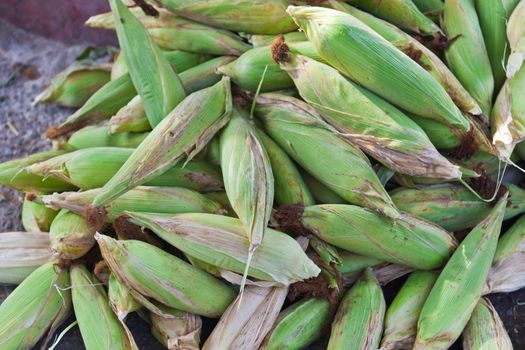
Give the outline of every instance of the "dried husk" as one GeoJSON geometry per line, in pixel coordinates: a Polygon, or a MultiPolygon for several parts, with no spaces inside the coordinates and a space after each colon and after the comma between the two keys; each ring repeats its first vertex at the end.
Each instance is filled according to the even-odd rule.
{"type": "Polygon", "coordinates": [[[163,346],[169,350],[199,350],[202,322],[201,317],[197,315],[160,305],[156,305],[164,312],[174,317],[169,318],[150,312],[151,322],[151,330],[152,334],[163,346]]]}

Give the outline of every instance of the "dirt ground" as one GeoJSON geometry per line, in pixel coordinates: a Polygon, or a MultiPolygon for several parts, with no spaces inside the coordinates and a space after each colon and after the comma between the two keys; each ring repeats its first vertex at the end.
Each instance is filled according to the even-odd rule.
{"type": "MultiPolygon", "coordinates": [[[[69,65],[80,52],[84,49],[83,45],[71,46],[32,35],[0,20],[0,162],[51,148],[51,144],[44,136],[46,128],[62,120],[71,113],[71,110],[50,105],[32,105],[33,98],[41,91],[54,75],[69,65]],[[28,72],[27,67],[32,67],[28,72]]],[[[514,343],[515,350],[525,350],[525,289],[514,293],[493,295],[491,299],[503,320],[514,343]]],[[[20,211],[21,197],[19,193],[0,186],[0,231],[22,230],[20,222],[20,211]]],[[[163,349],[151,336],[147,324],[135,315],[130,315],[128,323],[140,348],[150,350],[163,349]]],[[[67,333],[56,349],[66,350],[73,349],[84,349],[78,327],[74,327],[71,331],[67,333]]],[[[384,290],[388,303],[391,299],[402,281],[397,281],[384,290]]],[[[0,286],[0,302],[8,295],[12,288],[0,286]]],[[[205,323],[204,336],[210,332],[213,323],[209,321],[205,323]]],[[[74,321],[69,319],[65,326],[74,321]]],[[[457,345],[453,348],[461,349],[457,345]]]]}

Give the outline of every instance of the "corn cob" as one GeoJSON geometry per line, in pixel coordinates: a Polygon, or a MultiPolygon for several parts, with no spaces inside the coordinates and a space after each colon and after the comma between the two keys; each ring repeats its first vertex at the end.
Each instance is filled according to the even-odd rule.
{"type": "Polygon", "coordinates": [[[417,330],[417,321],[422,308],[438,276],[435,272],[429,272],[420,271],[412,273],[397,294],[392,303],[388,308],[385,317],[385,329],[381,343],[381,349],[387,350],[402,349],[411,349],[414,343],[417,330]]]}
{"type": "Polygon", "coordinates": [[[245,291],[243,296],[239,295],[236,300],[232,303],[222,316],[215,328],[203,346],[202,350],[227,350],[258,349],[277,318],[288,292],[288,288],[284,287],[277,287],[267,288],[252,286],[248,286],[245,291]]]}
{"type": "Polygon", "coordinates": [[[30,196],[26,194],[22,207],[21,220],[22,218],[22,224],[24,228],[27,232],[49,232],[50,225],[53,220],[58,213],[57,211],[46,207],[43,204],[32,201],[32,195],[30,196]]]}
{"type": "Polygon", "coordinates": [[[418,34],[437,37],[441,36],[441,29],[429,18],[423,14],[412,0],[386,0],[378,3],[376,2],[365,0],[349,0],[350,3],[367,11],[399,27],[413,32],[418,34]]]}
{"type": "Polygon", "coordinates": [[[82,265],[74,265],[71,269],[72,301],[78,323],[84,344],[87,350],[106,349],[138,349],[133,339],[115,314],[110,308],[108,298],[104,289],[99,281],[82,265]]]}
{"type": "Polygon", "coordinates": [[[454,238],[449,233],[434,225],[403,213],[397,219],[390,219],[370,210],[350,205],[333,205],[327,204],[305,207],[302,213],[299,208],[295,213],[289,213],[296,216],[289,219],[295,227],[299,226],[311,232],[321,239],[337,247],[359,254],[384,261],[424,270],[434,269],[443,265],[450,256],[456,245],[454,238]]]}
{"type": "Polygon", "coordinates": [[[495,349],[500,350],[513,350],[513,345],[497,312],[488,299],[482,297],[476,306],[468,323],[463,333],[463,350],[470,350],[495,349]]]}
{"type": "Polygon", "coordinates": [[[0,326],[0,345],[3,350],[28,350],[33,348],[42,336],[48,334],[48,339],[60,324],[69,316],[71,309],[71,299],[69,270],[56,267],[51,263],[47,263],[30,274],[3,302],[0,306],[1,321],[0,326]]]}
{"type": "Polygon", "coordinates": [[[202,63],[179,74],[181,80],[186,91],[190,93],[206,88],[215,84],[220,81],[221,77],[215,72],[221,67],[233,61],[236,58],[233,56],[221,56],[202,63]]]}
{"type": "Polygon", "coordinates": [[[170,350],[199,350],[200,337],[202,325],[202,321],[200,316],[159,305],[163,312],[172,316],[170,318],[151,313],[151,331],[153,336],[166,348],[170,350]]]}
{"type": "Polygon", "coordinates": [[[107,122],[111,133],[122,132],[131,132],[138,133],[150,131],[152,129],[145,112],[141,97],[137,95],[124,106],[107,122]]]}
{"type": "MultiPolygon", "coordinates": [[[[219,214],[224,212],[221,206],[216,202],[207,198],[203,195],[197,192],[183,188],[171,187],[155,187],[139,186],[128,192],[112,202],[103,207],[104,219],[112,223],[118,216],[122,215],[127,211],[131,211],[172,214],[179,213],[187,213],[202,212],[215,213],[219,214]]],[[[90,204],[100,191],[99,188],[82,192],[73,192],[55,193],[51,195],[42,196],[41,201],[51,208],[64,208],[79,214],[83,214],[89,208],[90,204]]]]}
{"type": "MultiPolygon", "coordinates": [[[[118,171],[134,151],[133,149],[112,147],[100,147],[83,149],[52,158],[46,161],[34,164],[26,169],[30,173],[44,177],[53,176],[82,189],[92,189],[104,186],[118,171]],[[96,175],[92,172],[96,168],[96,175]]],[[[195,160],[183,165],[176,165],[157,177],[146,183],[146,185],[153,186],[182,187],[204,192],[219,190],[223,188],[219,169],[204,162],[195,160]]]]}
{"type": "Polygon", "coordinates": [[[118,280],[113,274],[110,274],[108,282],[108,300],[112,310],[117,316],[119,320],[124,320],[129,313],[139,310],[141,306],[133,297],[130,293],[127,287],[120,282],[118,280]]]}
{"type": "Polygon", "coordinates": [[[296,7],[290,6],[287,10],[294,19],[305,32],[310,41],[324,60],[348,77],[397,106],[418,115],[439,121],[467,132],[469,128],[469,124],[443,88],[427,71],[362,22],[351,15],[330,9],[314,7],[296,7]],[[412,102],[419,101],[417,105],[412,102]]]}
{"type": "Polygon", "coordinates": [[[150,125],[154,127],[178,105],[186,96],[182,83],[159,48],[152,40],[145,28],[140,22],[120,0],[109,0],[110,6],[113,14],[120,46],[125,58],[133,84],[141,98],[150,125]]]}
{"type": "Polygon", "coordinates": [[[473,229],[458,247],[440,274],[423,307],[418,322],[418,327],[414,350],[448,349],[460,336],[480,298],[495,252],[507,201],[507,194],[499,200],[499,201],[487,217],[473,229]]]}
{"type": "Polygon", "coordinates": [[[180,104],[152,131],[127,160],[115,175],[103,187],[93,202],[93,206],[97,207],[108,203],[132,188],[147,182],[160,175],[180,161],[184,155],[189,161],[204,147],[217,131],[221,129],[228,121],[231,108],[230,82],[228,78],[223,78],[220,82],[209,88],[201,90],[190,95],[180,104]]]}
{"type": "Polygon", "coordinates": [[[317,204],[343,204],[348,203],[343,198],[312,176],[306,172],[302,172],[302,176],[308,188],[312,194],[317,204]]]}
{"type": "MultiPolygon", "coordinates": [[[[293,82],[286,72],[281,69],[278,64],[272,60],[272,53],[269,47],[265,46],[252,49],[246,52],[234,61],[219,68],[217,71],[224,75],[230,76],[233,82],[245,90],[256,91],[262,79],[262,84],[260,91],[265,92],[289,88],[294,86],[293,82]],[[264,79],[261,78],[264,73],[264,79]]],[[[289,46],[292,51],[312,58],[319,61],[322,60],[314,48],[308,41],[292,43],[289,46]]]]}
{"type": "Polygon", "coordinates": [[[444,28],[449,38],[455,39],[445,51],[446,60],[449,66],[452,71],[463,85],[477,101],[485,115],[490,115],[494,85],[494,79],[492,73],[490,60],[485,46],[483,37],[473,1],[451,0],[445,0],[444,13],[443,18],[444,28]]]}
{"type": "MultiPolygon", "coordinates": [[[[240,220],[223,216],[207,214],[180,214],[171,216],[129,212],[133,223],[146,227],[155,232],[158,236],[188,255],[212,265],[240,274],[244,272],[247,259],[246,253],[249,247],[249,241],[244,228],[240,220]]],[[[253,255],[248,271],[249,276],[265,281],[275,282],[280,285],[288,285],[295,282],[317,276],[320,270],[306,255],[296,241],[281,232],[267,228],[261,243],[253,255]]]]}
{"type": "Polygon", "coordinates": [[[128,68],[126,64],[124,56],[120,50],[119,52],[115,57],[111,70],[111,80],[114,80],[124,75],[128,72],[128,68]]]}
{"type": "Polygon", "coordinates": [[[293,304],[281,312],[273,327],[266,337],[259,350],[277,350],[281,349],[294,350],[298,350],[306,348],[314,341],[321,336],[328,322],[330,304],[328,300],[315,298],[311,298],[302,300],[293,304]]]}
{"type": "MultiPolygon", "coordinates": [[[[357,9],[345,3],[331,0],[329,2],[334,9],[350,14],[361,21],[411,58],[433,76],[444,88],[455,103],[466,113],[477,115],[482,113],[481,109],[476,101],[465,89],[454,75],[441,60],[438,56],[428,49],[421,43],[393,25],[389,23],[357,9]]],[[[421,118],[427,120],[429,118],[421,118]]]]}
{"type": "Polygon", "coordinates": [[[377,210],[391,217],[396,217],[398,213],[369,163],[365,155],[350,143],[342,138],[328,126],[314,109],[298,99],[275,94],[264,94],[259,96],[256,110],[259,117],[263,120],[265,127],[269,134],[291,157],[316,178],[349,202],[377,210]],[[338,170],[334,171],[333,166],[338,166],[338,170]]]}
{"type": "Polygon", "coordinates": [[[116,147],[135,148],[142,142],[147,135],[146,133],[118,132],[112,133],[109,126],[88,126],[72,134],[69,138],[66,144],[61,147],[63,148],[76,150],[80,149],[100,147],[116,147]]]}
{"type": "Polygon", "coordinates": [[[525,271],[521,268],[523,259],[525,255],[525,216],[521,216],[501,238],[499,241],[487,282],[488,293],[498,293],[503,292],[508,293],[525,287],[525,271]]]}
{"type": "Polygon", "coordinates": [[[0,263],[0,283],[5,284],[18,284],[25,280],[33,271],[51,260],[51,253],[49,238],[49,234],[42,232],[6,232],[0,234],[0,253],[2,257],[0,263]]]}
{"type": "MultiPolygon", "coordinates": [[[[140,8],[130,8],[130,12],[144,25],[152,39],[156,44],[163,48],[173,50],[182,50],[190,52],[218,55],[232,55],[237,56],[250,49],[250,45],[244,43],[240,37],[226,30],[221,30],[202,24],[178,17],[163,9],[157,9],[160,14],[156,17],[146,15],[140,8]]],[[[91,17],[86,23],[87,27],[107,29],[115,29],[115,21],[110,12],[91,17]]]]}
{"type": "MultiPolygon", "coordinates": [[[[492,207],[491,203],[487,203],[480,200],[468,190],[461,185],[449,184],[440,184],[416,189],[402,188],[397,189],[391,192],[393,201],[400,210],[434,223],[450,231],[457,231],[473,227],[482,221],[490,212],[492,207]]],[[[509,191],[509,204],[505,211],[504,218],[509,219],[525,212],[525,191],[517,186],[510,184],[506,184],[509,191]]]]}
{"type": "Polygon", "coordinates": [[[525,15],[525,5],[522,0],[516,5],[516,0],[512,0],[507,7],[507,14],[511,13],[507,26],[507,35],[511,51],[506,68],[508,78],[512,78],[520,69],[525,59],[525,26],[523,22],[525,15]]]}
{"type": "Polygon", "coordinates": [[[284,33],[295,30],[297,27],[286,13],[285,10],[290,1],[283,0],[237,0],[233,1],[225,0],[212,1],[204,0],[154,0],[159,4],[178,15],[187,18],[211,25],[215,27],[227,29],[238,32],[242,32],[254,34],[277,34],[284,33]]]}
{"type": "Polygon", "coordinates": [[[367,350],[378,349],[383,328],[383,320],[385,312],[385,302],[381,288],[371,269],[366,269],[362,276],[352,288],[345,294],[340,303],[332,326],[331,333],[327,349],[334,350],[345,348],[359,350],[367,350]]]}
{"type": "Polygon", "coordinates": [[[51,247],[55,260],[60,261],[75,260],[85,255],[95,244],[94,236],[95,230],[84,218],[76,214],[65,209],[62,209],[53,221],[51,225],[50,232],[51,247]]]}
{"type": "Polygon", "coordinates": [[[83,105],[91,95],[110,80],[110,66],[105,64],[93,65],[95,64],[78,64],[67,68],[54,77],[50,84],[36,97],[33,103],[54,103],[62,106],[71,107],[79,107],[83,105]]]}
{"type": "Polygon", "coordinates": [[[146,298],[152,298],[167,306],[208,317],[219,317],[234,299],[234,293],[229,287],[210,275],[167,253],[156,247],[140,241],[129,240],[118,241],[104,235],[96,234],[96,238],[104,258],[116,278],[129,289],[133,297],[141,304],[155,313],[165,315],[146,298]]]}
{"type": "MultiPolygon", "coordinates": [[[[278,37],[275,35],[265,35],[256,34],[250,35],[248,37],[249,42],[256,48],[259,47],[268,46],[272,44],[272,42],[278,37]]],[[[303,32],[295,31],[283,34],[280,34],[284,36],[287,43],[308,41],[308,40],[303,32]]]]}

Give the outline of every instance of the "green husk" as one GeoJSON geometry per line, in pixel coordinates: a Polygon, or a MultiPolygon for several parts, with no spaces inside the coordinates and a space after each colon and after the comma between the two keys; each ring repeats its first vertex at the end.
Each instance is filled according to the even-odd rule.
{"type": "Polygon", "coordinates": [[[523,288],[525,285],[525,271],[521,268],[525,254],[525,215],[518,219],[504,235],[500,238],[489,275],[487,281],[488,293],[498,293],[502,292],[507,293],[523,288]]]}
{"type": "Polygon", "coordinates": [[[399,214],[364,154],[352,144],[338,135],[335,131],[322,120],[322,116],[304,102],[294,98],[276,94],[264,94],[258,97],[256,110],[259,118],[263,120],[266,129],[270,136],[301,166],[318,180],[349,202],[377,210],[391,217],[395,217],[399,214]]]}
{"type": "Polygon", "coordinates": [[[220,81],[221,77],[216,71],[221,67],[235,60],[235,56],[221,56],[209,60],[187,70],[179,74],[181,80],[186,91],[190,93],[206,88],[215,84],[220,81]]]}
{"type": "Polygon", "coordinates": [[[343,250],[339,250],[340,264],[336,264],[334,267],[340,275],[341,279],[341,286],[346,287],[351,286],[361,275],[364,270],[369,267],[374,268],[379,268],[385,266],[385,262],[381,260],[368,257],[357,254],[351,253],[343,250]]]}
{"type": "Polygon", "coordinates": [[[146,133],[118,132],[114,133],[111,131],[109,126],[88,126],[72,134],[63,148],[69,149],[70,148],[75,150],[88,148],[103,147],[116,147],[135,148],[142,142],[147,135],[146,133]]]}
{"type": "MultiPolygon", "coordinates": [[[[250,49],[250,45],[243,42],[241,38],[235,34],[225,30],[220,30],[206,25],[182,18],[178,17],[163,9],[158,8],[159,15],[155,17],[150,16],[144,13],[139,7],[136,7],[129,10],[145,27],[153,41],[162,48],[173,50],[181,50],[198,53],[217,55],[232,55],[237,56],[250,49]]],[[[95,15],[87,20],[86,24],[88,27],[108,29],[115,29],[115,22],[110,13],[95,15]]]]}
{"type": "Polygon", "coordinates": [[[85,255],[95,244],[94,235],[96,230],[81,216],[65,209],[62,209],[53,221],[51,225],[50,232],[51,248],[53,252],[53,257],[58,261],[75,260],[85,255]]]}
{"type": "MultiPolygon", "coordinates": [[[[144,226],[154,231],[157,235],[188,255],[220,268],[240,274],[244,272],[247,261],[247,252],[250,244],[240,220],[223,216],[207,214],[180,214],[171,216],[142,213],[129,213],[131,221],[138,225],[144,226]]],[[[279,285],[288,285],[292,283],[317,276],[320,270],[306,255],[298,243],[291,237],[278,231],[267,228],[262,239],[261,243],[253,255],[248,271],[249,276],[265,281],[275,282],[279,285]]]]}
{"type": "Polygon", "coordinates": [[[458,247],[440,274],[425,303],[419,317],[416,341],[413,350],[419,350],[448,349],[460,336],[481,296],[495,252],[507,201],[507,194],[498,201],[498,202],[486,218],[471,231],[458,247]]]}
{"type": "Polygon", "coordinates": [[[259,350],[279,350],[283,349],[292,350],[298,350],[306,348],[322,335],[328,321],[330,305],[329,301],[325,299],[312,298],[308,299],[304,299],[293,304],[281,312],[271,331],[269,332],[259,350]]]}
{"type": "MultiPolygon", "coordinates": [[[[414,38],[393,25],[389,23],[357,9],[347,4],[338,1],[330,0],[330,4],[334,9],[348,13],[364,23],[392,44],[411,58],[428,72],[440,83],[450,96],[455,103],[466,113],[477,115],[482,113],[481,109],[474,98],[469,94],[454,75],[442,61],[439,57],[414,38]]],[[[421,118],[426,120],[433,121],[426,118],[421,118]]],[[[441,4],[443,6],[442,2],[438,0],[441,4]]]]}
{"type": "Polygon", "coordinates": [[[3,302],[0,306],[0,345],[3,350],[30,350],[43,336],[48,335],[44,346],[57,328],[69,316],[71,309],[71,297],[69,273],[68,269],[63,269],[56,267],[51,263],[47,263],[30,274],[3,302]]]}
{"type": "Polygon", "coordinates": [[[115,56],[111,71],[111,80],[114,80],[120,77],[128,72],[128,68],[126,64],[124,56],[120,50],[116,56],[115,56]]]}
{"type": "Polygon", "coordinates": [[[129,313],[134,312],[140,309],[141,305],[136,301],[130,293],[127,287],[117,280],[114,274],[110,274],[108,281],[108,301],[111,308],[118,318],[120,320],[124,320],[129,313]]]}
{"type": "Polygon", "coordinates": [[[164,317],[151,312],[151,333],[165,348],[173,350],[199,350],[200,337],[201,335],[202,321],[200,316],[185,312],[179,310],[156,304],[163,312],[173,317],[164,317]]]}
{"type": "Polygon", "coordinates": [[[72,299],[75,313],[86,350],[94,350],[107,349],[124,350],[138,349],[130,333],[120,321],[110,307],[108,297],[101,283],[82,265],[74,265],[71,269],[72,299]]]}
{"type": "Polygon", "coordinates": [[[507,25],[507,37],[510,44],[511,52],[506,66],[507,78],[511,78],[520,70],[525,59],[525,27],[524,23],[525,13],[525,5],[521,0],[518,4],[516,0],[511,0],[507,5],[507,14],[509,17],[507,25]]]}
{"type": "Polygon", "coordinates": [[[58,213],[58,212],[32,200],[28,195],[26,195],[23,202],[22,207],[21,218],[22,224],[24,228],[27,232],[49,232],[50,227],[53,220],[58,213]]]}
{"type": "Polygon", "coordinates": [[[323,59],[345,75],[375,93],[401,108],[423,117],[433,119],[467,132],[469,128],[469,122],[461,113],[445,90],[431,74],[362,22],[351,15],[330,9],[315,7],[297,7],[289,6],[288,12],[305,32],[308,38],[323,59]]]}
{"type": "Polygon", "coordinates": [[[481,350],[486,349],[509,350],[513,350],[513,346],[510,338],[497,312],[492,305],[489,299],[481,298],[474,310],[470,319],[463,333],[463,350],[481,350]]]}
{"type": "MultiPolygon", "coordinates": [[[[264,47],[257,47],[246,52],[234,61],[219,68],[218,72],[231,77],[233,82],[242,88],[251,91],[256,91],[262,79],[260,92],[267,92],[294,87],[293,81],[286,72],[281,69],[278,64],[273,61],[271,49],[268,45],[264,47]],[[264,72],[264,80],[262,78],[264,72]]],[[[312,45],[308,41],[296,42],[289,45],[291,51],[321,61],[321,57],[317,53],[312,45]]]]}
{"type": "Polygon", "coordinates": [[[154,127],[178,105],[186,96],[182,83],[168,61],[153,41],[144,27],[140,22],[120,0],[110,0],[110,6],[113,14],[120,46],[125,58],[133,84],[141,98],[150,125],[154,127]]]}
{"type": "Polygon", "coordinates": [[[145,112],[141,97],[137,95],[124,106],[107,122],[111,133],[122,132],[129,132],[140,133],[149,131],[152,129],[145,112]]]}
{"type": "Polygon", "coordinates": [[[402,28],[419,34],[439,37],[442,32],[438,25],[436,24],[429,18],[423,14],[412,0],[385,0],[378,3],[366,0],[347,0],[352,4],[362,8],[367,11],[402,28]]]}
{"type": "Polygon", "coordinates": [[[79,107],[83,105],[91,95],[110,80],[110,66],[106,64],[77,64],[67,68],[54,77],[50,83],[35,99],[33,103],[53,103],[67,107],[79,107]]]}
{"type": "Polygon", "coordinates": [[[474,4],[474,1],[452,0],[445,0],[443,20],[443,24],[449,40],[454,40],[445,51],[445,56],[449,67],[463,85],[477,101],[485,115],[490,115],[494,86],[494,78],[492,74],[491,62],[488,55],[480,25],[474,4]]]}
{"type": "Polygon", "coordinates": [[[383,321],[386,305],[381,288],[371,269],[366,269],[362,276],[357,282],[343,297],[339,305],[332,327],[330,338],[328,343],[327,350],[336,350],[345,348],[359,350],[374,350],[379,348],[383,326],[383,321]]]}
{"type": "MultiPolygon", "coordinates": [[[[394,190],[391,194],[393,201],[400,210],[434,223],[449,231],[457,231],[474,227],[478,224],[490,213],[493,203],[489,203],[482,201],[462,185],[453,184],[447,183],[414,189],[408,188],[401,188],[394,190]]],[[[525,212],[525,191],[517,186],[510,184],[506,184],[509,191],[509,204],[505,211],[504,216],[505,220],[509,219],[525,212]]]]}
{"type": "Polygon", "coordinates": [[[456,246],[454,238],[447,232],[432,224],[403,213],[396,219],[390,219],[370,210],[350,205],[333,205],[328,204],[305,207],[303,213],[297,213],[299,224],[323,240],[337,247],[362,255],[422,270],[430,270],[444,265],[456,246]]]}
{"type": "Polygon", "coordinates": [[[144,242],[132,240],[118,241],[106,236],[97,233],[96,237],[104,259],[117,279],[127,287],[134,298],[145,307],[158,314],[165,315],[146,298],[152,298],[167,306],[207,317],[218,317],[223,313],[236,295],[228,286],[209,274],[158,248],[144,242]]]}
{"type": "Polygon", "coordinates": [[[388,308],[385,317],[385,329],[381,343],[381,349],[387,350],[404,349],[411,349],[414,343],[417,330],[417,321],[422,308],[438,276],[435,272],[430,272],[418,271],[412,273],[405,282],[388,308]]]}
{"type": "Polygon", "coordinates": [[[301,174],[308,188],[312,194],[317,204],[343,204],[348,203],[343,198],[308,173],[303,171],[301,174]]]}
{"type": "MultiPolygon", "coordinates": [[[[260,47],[267,46],[271,45],[274,40],[279,36],[275,35],[267,35],[256,34],[252,35],[248,35],[248,41],[252,44],[254,48],[260,47]]],[[[284,36],[287,43],[298,42],[303,42],[308,40],[303,32],[297,31],[287,33],[283,34],[280,34],[284,36]]]]}
{"type": "Polygon", "coordinates": [[[127,160],[115,175],[104,186],[93,202],[94,207],[104,205],[115,199],[132,188],[145,183],[157,177],[176,164],[184,157],[190,161],[228,121],[231,108],[231,102],[230,83],[228,78],[223,78],[220,82],[209,88],[201,90],[190,95],[180,104],[152,131],[127,160]]]}
{"type": "Polygon", "coordinates": [[[1,256],[0,265],[0,284],[18,284],[25,280],[34,270],[50,261],[52,252],[50,248],[49,235],[43,232],[5,232],[0,234],[0,252],[1,256]]]}
{"type": "Polygon", "coordinates": [[[428,16],[432,18],[437,17],[442,14],[444,6],[443,0],[413,0],[414,4],[418,7],[421,12],[428,16]]]}
{"type": "Polygon", "coordinates": [[[212,1],[204,0],[154,0],[159,4],[178,15],[219,28],[228,29],[237,32],[242,32],[254,34],[277,34],[289,32],[295,30],[297,27],[285,11],[289,1],[283,0],[216,0],[212,1]]]}
{"type": "MultiPolygon", "coordinates": [[[[127,211],[131,211],[169,214],[202,212],[222,214],[224,210],[221,205],[199,193],[188,189],[173,187],[156,187],[138,186],[110,203],[102,207],[105,214],[105,220],[112,223],[118,216],[122,215],[127,211]]],[[[100,191],[100,189],[93,189],[88,191],[78,192],[71,192],[55,193],[51,195],[46,195],[41,197],[42,202],[48,206],[54,208],[62,208],[67,209],[78,214],[84,214],[85,210],[89,208],[91,203],[100,191]]]]}

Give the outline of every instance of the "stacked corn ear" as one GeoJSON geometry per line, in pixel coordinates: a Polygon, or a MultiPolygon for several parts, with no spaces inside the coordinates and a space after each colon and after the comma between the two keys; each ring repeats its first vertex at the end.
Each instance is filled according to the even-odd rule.
{"type": "Polygon", "coordinates": [[[428,297],[421,311],[418,322],[416,340],[413,349],[448,349],[460,336],[481,296],[495,253],[507,202],[507,194],[498,202],[487,217],[473,229],[458,247],[441,272],[428,297]]]}
{"type": "Polygon", "coordinates": [[[21,220],[25,231],[30,232],[49,232],[50,227],[53,220],[59,212],[47,207],[41,203],[38,203],[32,200],[33,195],[26,195],[23,202],[22,207],[21,220]]]}
{"type": "Polygon", "coordinates": [[[199,151],[203,149],[216,132],[220,130],[228,121],[231,110],[231,104],[230,83],[228,78],[223,78],[220,82],[208,88],[196,92],[190,95],[169,114],[144,140],[135,150],[118,171],[104,186],[93,202],[93,206],[97,207],[108,203],[133,188],[157,177],[180,161],[183,156],[187,156],[187,160],[191,160],[199,151]]]}
{"type": "Polygon", "coordinates": [[[150,313],[151,319],[151,330],[152,334],[165,348],[170,349],[199,350],[200,346],[202,323],[201,316],[160,305],[158,305],[168,317],[162,316],[154,313],[150,313]]]}
{"type": "Polygon", "coordinates": [[[487,281],[487,288],[486,293],[498,293],[503,292],[508,293],[525,287],[525,274],[523,270],[517,267],[521,266],[525,252],[525,231],[524,226],[525,220],[525,216],[521,216],[512,226],[499,240],[498,245],[487,281]]]}
{"type": "Polygon", "coordinates": [[[47,335],[46,343],[56,330],[69,315],[72,310],[71,301],[70,278],[69,270],[57,267],[50,263],[46,263],[31,273],[3,302],[0,306],[0,346],[4,349],[23,349],[28,350],[33,348],[41,338],[47,335]]]}
{"type": "Polygon", "coordinates": [[[31,273],[41,266],[52,260],[52,252],[50,248],[50,243],[49,234],[44,232],[5,232],[0,234],[0,250],[2,258],[0,262],[0,283],[5,284],[18,284],[25,280],[31,273]]]}
{"type": "Polygon", "coordinates": [[[202,63],[180,73],[179,76],[186,91],[190,93],[206,88],[215,84],[220,81],[221,77],[220,75],[216,73],[220,68],[235,60],[235,56],[220,56],[202,63]]]}
{"type": "Polygon", "coordinates": [[[515,0],[510,2],[505,10],[509,11],[510,9],[511,13],[507,26],[507,35],[511,51],[506,67],[507,77],[511,78],[520,70],[525,59],[525,26],[523,22],[523,19],[525,15],[525,5],[523,1],[518,2],[515,0]],[[515,5],[515,9],[511,8],[515,5]]]}
{"type": "MultiPolygon", "coordinates": [[[[250,45],[244,43],[240,37],[228,31],[215,28],[179,17],[163,9],[158,9],[159,15],[155,17],[146,15],[140,8],[136,7],[129,11],[144,25],[153,41],[161,47],[165,49],[174,50],[182,50],[190,52],[202,53],[216,55],[233,55],[237,56],[250,49],[250,45]]],[[[86,23],[87,27],[107,29],[116,29],[115,21],[111,13],[107,13],[91,17],[86,23]]]]}
{"type": "Polygon", "coordinates": [[[412,273],[403,285],[386,311],[385,320],[385,328],[381,343],[381,349],[389,350],[398,349],[411,349],[414,344],[417,328],[417,322],[422,308],[438,276],[435,272],[418,271],[412,273]]]}
{"type": "Polygon", "coordinates": [[[209,274],[162,250],[145,242],[130,240],[119,241],[107,236],[96,234],[96,238],[104,259],[119,282],[125,285],[137,302],[153,312],[165,316],[167,315],[148,299],[153,299],[167,306],[207,317],[220,317],[234,298],[234,292],[224,283],[209,274]]]}
{"type": "Polygon", "coordinates": [[[141,306],[133,297],[129,291],[129,289],[116,278],[114,274],[110,274],[108,281],[108,300],[111,308],[117,316],[119,320],[124,320],[129,313],[139,310],[141,306]]]}
{"type": "MultiPolygon", "coordinates": [[[[379,97],[349,81],[334,68],[306,57],[288,52],[284,58],[274,55],[274,59],[281,60],[281,66],[292,78],[302,98],[322,114],[324,119],[333,126],[334,131],[347,138],[367,153],[386,166],[398,172],[413,176],[421,176],[450,179],[457,179],[462,177],[458,167],[450,162],[437,151],[421,128],[402,112],[395,107],[379,97]],[[323,88],[325,86],[333,86],[330,91],[323,88]]],[[[280,43],[282,50],[286,50],[285,43],[280,43]]],[[[467,130],[470,123],[465,118],[467,130]]],[[[340,12],[328,9],[325,11],[340,12]]],[[[385,45],[390,45],[387,41],[385,45]]]]}
{"type": "MultiPolygon", "coordinates": [[[[91,147],[57,156],[41,162],[33,164],[24,170],[28,173],[40,177],[54,177],[71,184],[72,188],[77,187],[84,190],[102,187],[114,176],[130,157],[134,153],[134,149],[114,147],[91,147]]],[[[223,189],[222,179],[219,169],[203,161],[194,160],[183,164],[177,164],[158,176],[145,183],[144,185],[174,187],[182,187],[203,192],[216,191],[223,189]]]]}
{"type": "Polygon", "coordinates": [[[293,304],[282,311],[279,315],[274,325],[267,335],[259,349],[264,350],[272,350],[285,349],[296,350],[303,349],[307,347],[316,340],[321,337],[329,322],[329,316],[330,304],[328,300],[320,298],[307,298],[293,304]]]}
{"type": "Polygon", "coordinates": [[[364,350],[378,349],[380,344],[381,336],[383,329],[383,322],[386,306],[381,288],[371,269],[367,269],[353,287],[345,293],[340,303],[332,325],[330,338],[328,344],[327,349],[334,350],[345,348],[364,350]]]}
{"type": "Polygon", "coordinates": [[[51,249],[52,249],[54,258],[59,261],[75,260],[85,255],[95,244],[94,234],[96,229],[90,225],[83,217],[66,209],[62,209],[52,222],[50,230],[51,249]]]}
{"type": "Polygon", "coordinates": [[[470,350],[491,349],[510,350],[514,349],[508,334],[498,314],[492,305],[489,299],[481,298],[474,310],[468,323],[463,332],[463,350],[470,350]]]}
{"type": "Polygon", "coordinates": [[[277,318],[287,295],[288,291],[288,287],[266,287],[248,286],[245,290],[243,294],[238,296],[225,312],[204,344],[202,350],[208,350],[251,349],[258,349],[277,318]]]}
{"type": "Polygon", "coordinates": [[[111,66],[107,64],[102,64],[98,65],[92,64],[79,64],[70,67],[58,74],[50,83],[46,89],[35,98],[34,103],[53,103],[68,107],[79,107],[83,105],[91,95],[110,80],[110,72],[111,66]]]}

